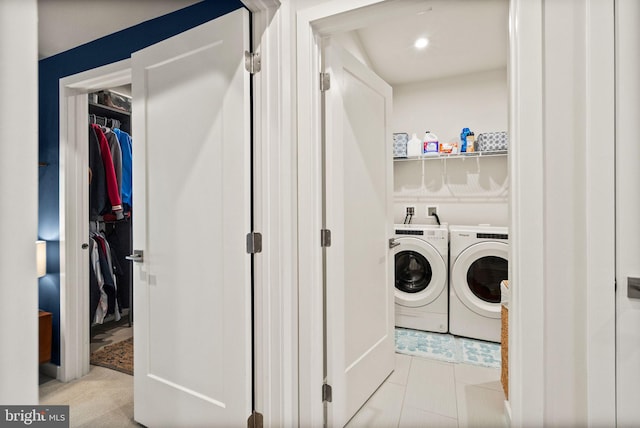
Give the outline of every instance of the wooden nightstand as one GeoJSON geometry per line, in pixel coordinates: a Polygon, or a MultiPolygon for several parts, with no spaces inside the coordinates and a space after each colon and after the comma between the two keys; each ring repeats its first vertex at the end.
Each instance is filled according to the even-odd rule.
{"type": "Polygon", "coordinates": [[[48,312],[43,311],[39,311],[39,365],[50,361],[51,357],[52,337],[52,314],[48,312]]]}

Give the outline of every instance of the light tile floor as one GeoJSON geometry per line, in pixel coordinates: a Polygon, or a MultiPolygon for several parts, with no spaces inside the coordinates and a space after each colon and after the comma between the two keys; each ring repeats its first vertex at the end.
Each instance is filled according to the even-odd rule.
{"type": "Polygon", "coordinates": [[[140,427],[133,420],[133,377],[129,375],[101,367],[91,366],[89,374],[80,379],[67,383],[51,380],[40,385],[40,405],[70,405],[70,427],[84,427],[88,428],[99,427],[111,428],[140,427]]]}
{"type": "MultiPolygon", "coordinates": [[[[426,427],[506,427],[504,415],[504,396],[500,382],[500,370],[465,364],[455,364],[400,354],[396,354],[396,367],[393,373],[360,410],[348,424],[348,428],[371,427],[394,427],[403,428],[426,427]]],[[[81,379],[66,384],[53,380],[40,385],[40,404],[70,404],[71,427],[133,427],[138,426],[133,420],[133,377],[122,373],[100,367],[91,366],[90,374],[81,379]]]]}
{"type": "Polygon", "coordinates": [[[394,372],[351,420],[346,427],[396,427],[403,428],[426,427],[507,427],[504,415],[504,396],[500,380],[500,370],[465,364],[455,364],[400,354],[396,354],[396,367],[394,372]]]}

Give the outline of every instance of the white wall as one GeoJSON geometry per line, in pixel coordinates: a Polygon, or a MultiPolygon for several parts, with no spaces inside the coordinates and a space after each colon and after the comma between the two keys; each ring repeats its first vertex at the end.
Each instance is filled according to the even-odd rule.
{"type": "Polygon", "coordinates": [[[544,153],[545,197],[545,277],[545,358],[554,364],[547,364],[545,376],[547,384],[555,386],[545,391],[546,423],[550,426],[561,426],[571,423],[586,426],[586,360],[580,356],[586,355],[585,302],[586,220],[584,209],[586,192],[585,181],[585,151],[581,143],[585,138],[585,107],[584,92],[586,75],[584,71],[585,55],[584,22],[573,17],[584,16],[584,7],[563,2],[546,2],[544,11],[545,39],[544,96],[545,107],[544,153]]]}
{"type": "Polygon", "coordinates": [[[508,124],[508,89],[506,68],[484,72],[426,81],[418,83],[394,86],[393,126],[394,132],[418,133],[420,139],[428,129],[433,132],[444,142],[458,141],[462,128],[467,127],[474,131],[477,137],[480,132],[506,131],[508,124]]]}
{"type": "Polygon", "coordinates": [[[640,28],[637,21],[640,16],[640,3],[636,0],[617,0],[616,5],[616,36],[618,41],[616,48],[616,113],[616,226],[617,264],[616,273],[618,288],[617,309],[617,419],[619,426],[635,426],[640,420],[640,327],[640,300],[627,298],[627,289],[628,277],[640,278],[640,223],[637,218],[640,211],[640,193],[637,188],[640,181],[640,146],[637,141],[637,123],[640,116],[640,61],[637,53],[640,48],[640,28]]]}
{"type": "Polygon", "coordinates": [[[513,0],[517,17],[510,77],[515,86],[511,94],[511,130],[514,135],[512,161],[511,236],[512,240],[510,338],[510,391],[514,426],[615,426],[615,361],[613,352],[614,286],[614,144],[613,13],[613,0],[561,1],[513,0]]]}
{"type": "Polygon", "coordinates": [[[0,205],[0,317],[0,403],[4,405],[19,404],[25,405],[38,403],[37,279],[36,268],[35,242],[37,238],[37,190],[38,148],[37,133],[38,122],[37,99],[37,5],[35,0],[0,1],[0,95],[0,191],[2,198],[0,205]]]}
{"type": "MultiPolygon", "coordinates": [[[[414,161],[394,161],[394,222],[404,221],[406,205],[416,205],[417,210],[413,223],[435,223],[434,219],[426,216],[426,207],[436,205],[441,221],[451,224],[487,224],[508,226],[508,165],[506,156],[485,158],[414,161]]],[[[393,132],[406,132],[411,136],[414,132],[421,139],[427,129],[436,134],[441,142],[459,142],[459,135],[463,127],[469,127],[477,135],[483,132],[506,131],[508,123],[508,93],[506,68],[484,72],[395,86],[394,93],[393,132]]]]}
{"type": "Polygon", "coordinates": [[[356,31],[351,31],[343,33],[337,34],[331,37],[333,41],[337,43],[350,53],[361,62],[371,69],[372,69],[371,62],[368,56],[356,31]]]}

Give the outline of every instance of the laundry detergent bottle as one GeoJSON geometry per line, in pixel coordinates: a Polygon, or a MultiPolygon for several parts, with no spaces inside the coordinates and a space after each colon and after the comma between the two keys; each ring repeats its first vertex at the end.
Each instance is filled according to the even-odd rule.
{"type": "Polygon", "coordinates": [[[412,137],[407,144],[407,157],[418,157],[422,156],[423,148],[422,141],[416,136],[415,132],[412,137]]]}
{"type": "Polygon", "coordinates": [[[463,128],[461,134],[460,133],[461,152],[467,152],[467,138],[470,133],[470,129],[468,128],[463,128]]]}
{"type": "Polygon", "coordinates": [[[426,155],[437,155],[439,152],[439,146],[438,137],[434,134],[427,130],[423,139],[423,153],[426,155]]]}

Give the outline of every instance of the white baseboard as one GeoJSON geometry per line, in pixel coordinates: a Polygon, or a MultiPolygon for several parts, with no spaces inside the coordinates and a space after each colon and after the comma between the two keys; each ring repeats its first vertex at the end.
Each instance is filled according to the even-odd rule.
{"type": "Polygon", "coordinates": [[[39,372],[40,372],[52,378],[60,380],[59,379],[59,366],[57,366],[51,363],[47,363],[39,365],[39,372]]]}
{"type": "Polygon", "coordinates": [[[505,400],[504,403],[504,411],[506,426],[509,427],[511,426],[511,409],[510,404],[508,400],[505,400]]]}

